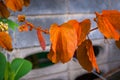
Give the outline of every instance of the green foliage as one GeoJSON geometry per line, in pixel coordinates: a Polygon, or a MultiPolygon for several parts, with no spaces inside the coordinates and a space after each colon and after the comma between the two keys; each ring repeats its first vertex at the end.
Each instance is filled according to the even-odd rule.
{"type": "Polygon", "coordinates": [[[7,23],[10,29],[11,28],[12,30],[16,30],[14,29],[18,27],[18,24],[15,22],[9,19],[4,18],[0,18],[0,21],[4,23],[7,23]]]}
{"type": "Polygon", "coordinates": [[[6,59],[4,55],[5,54],[0,53],[0,60],[1,58],[0,63],[0,80],[18,80],[26,74],[32,69],[32,65],[31,62],[28,61],[24,59],[19,58],[15,58],[11,63],[6,61],[6,59]]]}
{"type": "Polygon", "coordinates": [[[7,61],[5,69],[4,80],[8,80],[9,76],[9,73],[10,63],[8,62],[7,61]]]}
{"type": "Polygon", "coordinates": [[[29,72],[32,68],[32,66],[31,62],[28,61],[24,59],[18,58],[17,58],[13,60],[11,64],[11,68],[13,72],[14,70],[15,75],[14,73],[15,78],[13,79],[18,80],[23,76],[29,72]]]}
{"type": "Polygon", "coordinates": [[[3,80],[5,69],[6,63],[6,59],[4,55],[5,54],[0,53],[0,80],[3,80]]]}
{"type": "Polygon", "coordinates": [[[14,75],[12,70],[11,69],[10,62],[7,62],[6,65],[4,77],[4,80],[15,80],[11,78],[14,78],[13,74],[14,75]]]}

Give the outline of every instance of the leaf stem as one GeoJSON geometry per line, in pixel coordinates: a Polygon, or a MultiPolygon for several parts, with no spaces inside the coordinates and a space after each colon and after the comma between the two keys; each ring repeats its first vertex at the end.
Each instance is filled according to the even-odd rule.
{"type": "Polygon", "coordinates": [[[98,29],[98,27],[96,27],[92,29],[91,28],[90,32],[98,29]]]}
{"type": "Polygon", "coordinates": [[[46,34],[49,34],[49,31],[46,29],[43,30],[43,29],[40,30],[46,34]]]}

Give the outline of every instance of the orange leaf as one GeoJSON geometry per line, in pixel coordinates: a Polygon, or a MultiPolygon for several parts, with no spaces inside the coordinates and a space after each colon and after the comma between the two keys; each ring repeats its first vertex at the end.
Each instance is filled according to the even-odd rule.
{"type": "Polygon", "coordinates": [[[29,30],[32,31],[35,27],[32,23],[25,21],[26,25],[28,25],[30,27],[29,30]]]}
{"type": "Polygon", "coordinates": [[[18,21],[20,22],[24,22],[25,20],[25,15],[18,15],[18,21]]]}
{"type": "Polygon", "coordinates": [[[37,36],[40,44],[43,50],[45,50],[46,45],[45,40],[42,34],[42,32],[40,28],[37,28],[37,36]]]}
{"type": "Polygon", "coordinates": [[[117,10],[103,10],[102,12],[102,16],[103,14],[109,21],[113,26],[115,29],[120,31],[120,12],[117,10]]]}
{"type": "Polygon", "coordinates": [[[79,22],[75,20],[71,20],[67,22],[69,24],[74,27],[77,33],[77,41],[78,41],[77,45],[79,46],[86,38],[86,37],[90,30],[90,27],[91,23],[89,19],[87,19],[83,20],[83,21],[79,23],[79,22]]]}
{"type": "Polygon", "coordinates": [[[93,48],[92,43],[89,39],[88,42],[89,45],[88,48],[88,53],[87,53],[91,62],[92,62],[92,66],[97,70],[98,73],[99,71],[99,70],[98,66],[96,62],[96,59],[94,53],[95,55],[93,48]]]}
{"type": "Polygon", "coordinates": [[[22,0],[5,0],[6,6],[12,10],[15,11],[21,11],[23,6],[24,6],[24,1],[22,0]]]}
{"type": "Polygon", "coordinates": [[[22,25],[17,29],[21,32],[26,31],[30,30],[28,28],[28,25],[26,24],[24,24],[22,25]]]}
{"type": "Polygon", "coordinates": [[[89,59],[89,55],[88,57],[86,45],[87,40],[83,42],[82,43],[78,48],[77,51],[77,58],[80,64],[83,68],[89,72],[92,71],[93,67],[91,61],[89,59]]]}
{"type": "Polygon", "coordinates": [[[29,6],[30,2],[30,0],[24,0],[24,4],[26,7],[29,6]]]}
{"type": "Polygon", "coordinates": [[[60,53],[58,53],[54,52],[52,48],[52,44],[51,43],[50,51],[48,55],[47,54],[48,59],[49,59],[54,63],[56,63],[60,61],[60,53]]]}
{"type": "Polygon", "coordinates": [[[60,30],[59,29],[58,25],[56,24],[52,24],[50,27],[50,39],[52,46],[51,44],[51,48],[50,51],[48,55],[48,59],[50,59],[53,63],[57,63],[60,59],[57,59],[61,56],[58,57],[58,53],[56,53],[56,48],[58,39],[56,38],[58,38],[58,34],[60,30]]]}
{"type": "Polygon", "coordinates": [[[91,25],[90,27],[91,23],[89,19],[86,19],[81,22],[80,23],[81,31],[82,31],[80,36],[78,38],[79,42],[78,40],[78,47],[86,38],[86,37],[88,34],[90,30],[91,25]]]}
{"type": "Polygon", "coordinates": [[[77,42],[78,40],[77,46],[80,40],[81,32],[81,27],[78,21],[76,20],[69,20],[67,23],[74,27],[76,31],[77,35],[77,42]]]}
{"type": "Polygon", "coordinates": [[[83,42],[82,43],[78,48],[77,51],[77,58],[81,66],[89,72],[91,72],[93,69],[94,67],[97,71],[98,73],[99,71],[96,61],[93,49],[92,42],[90,40],[86,40],[83,42]]]}
{"type": "Polygon", "coordinates": [[[52,46],[51,44],[51,49],[49,55],[48,53],[48,58],[54,63],[56,63],[60,61],[64,63],[67,62],[72,58],[77,45],[77,35],[75,29],[70,25],[66,23],[63,24],[59,26],[56,24],[52,24],[50,28],[50,39],[52,46]]]}
{"type": "Polygon", "coordinates": [[[0,32],[0,46],[5,49],[9,51],[12,51],[13,50],[12,45],[12,40],[10,36],[10,35],[5,32],[0,32]]]}
{"type": "Polygon", "coordinates": [[[6,6],[3,2],[4,1],[0,1],[0,17],[4,18],[8,18],[10,16],[10,12],[8,10],[6,6]]]}
{"type": "Polygon", "coordinates": [[[119,36],[120,38],[119,34],[110,22],[107,18],[106,16],[102,15],[100,15],[100,14],[96,12],[97,22],[98,28],[103,35],[107,38],[118,40],[119,40],[119,36]]]}
{"type": "Polygon", "coordinates": [[[120,39],[117,41],[115,41],[116,46],[120,49],[120,39]]]}

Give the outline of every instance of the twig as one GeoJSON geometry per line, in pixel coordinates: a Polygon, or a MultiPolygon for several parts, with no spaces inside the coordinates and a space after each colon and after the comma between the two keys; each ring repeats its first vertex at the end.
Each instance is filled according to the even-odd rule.
{"type": "MultiPolygon", "coordinates": [[[[37,30],[39,28],[37,27],[31,23],[27,21],[23,21],[31,28],[37,30]]],[[[41,27],[42,26],[39,26],[40,30],[46,34],[49,34],[49,32],[46,28],[44,31],[41,27]]]]}
{"type": "Polygon", "coordinates": [[[91,29],[90,32],[98,29],[98,27],[91,29]]]}
{"type": "Polygon", "coordinates": [[[42,29],[40,30],[46,34],[49,34],[49,32],[46,28],[45,30],[42,29]]]}

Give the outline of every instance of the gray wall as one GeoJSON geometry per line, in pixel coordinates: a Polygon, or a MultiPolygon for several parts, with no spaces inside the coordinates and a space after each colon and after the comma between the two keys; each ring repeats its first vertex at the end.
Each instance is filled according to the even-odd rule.
{"type": "MultiPolygon", "coordinates": [[[[118,9],[119,11],[120,5],[120,0],[31,0],[31,3],[29,7],[24,7],[23,11],[21,12],[12,12],[12,17],[9,17],[12,19],[16,21],[17,21],[17,18],[16,18],[18,14],[25,14],[28,21],[32,22],[34,25],[39,26],[43,26],[44,29],[49,27],[52,23],[56,23],[61,24],[71,19],[77,19],[78,21],[82,21],[83,19],[88,18],[92,20],[92,28],[96,26],[95,22],[93,22],[93,18],[95,17],[94,12],[96,11],[100,12],[105,9],[118,9]]],[[[11,36],[12,34],[13,40],[13,44],[14,48],[24,48],[28,47],[39,46],[39,43],[37,39],[36,32],[34,30],[31,32],[24,32],[20,33],[17,29],[16,32],[14,32],[10,31],[11,36]]],[[[91,34],[89,35],[91,39],[99,39],[104,37],[96,30],[96,31],[91,32],[91,34]]],[[[45,35],[47,45],[51,44],[50,43],[49,39],[49,35],[45,35]]]]}

